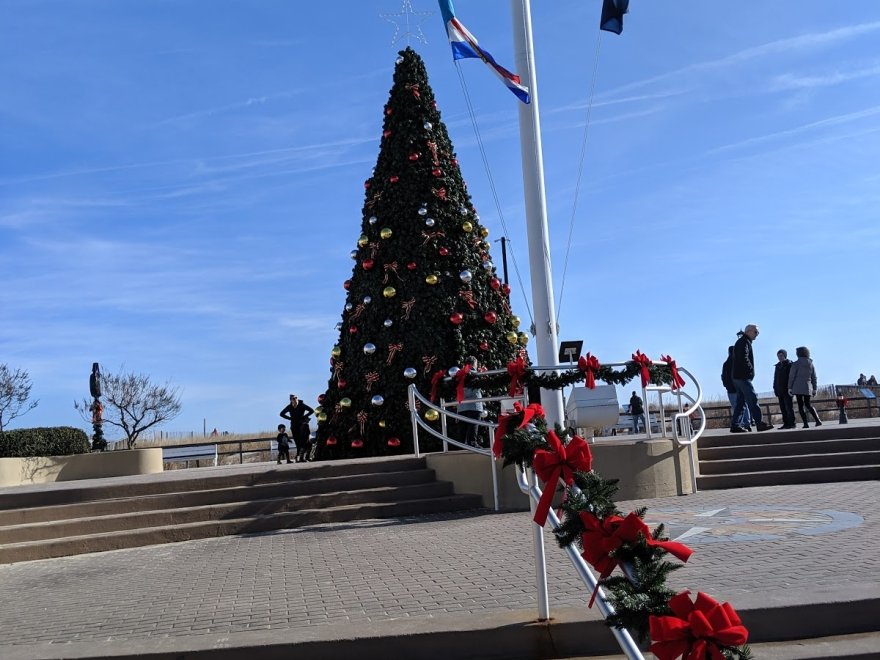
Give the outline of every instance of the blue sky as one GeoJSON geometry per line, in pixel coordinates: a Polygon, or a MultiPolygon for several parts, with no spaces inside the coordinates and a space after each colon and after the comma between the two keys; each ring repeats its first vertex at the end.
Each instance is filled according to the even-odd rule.
{"type": "MultiPolygon", "coordinates": [[[[71,404],[86,394],[91,363],[143,373],[181,387],[184,410],[166,429],[248,432],[273,428],[290,391],[312,402],[324,388],[355,244],[360,232],[363,183],[375,162],[396,52],[407,40],[391,45],[395,26],[379,16],[400,11],[400,1],[304,3],[273,0],[1,0],[0,47],[0,361],[29,371],[39,406],[12,426],[82,424],[71,404]]],[[[880,182],[880,7],[871,2],[836,4],[821,0],[730,3],[632,1],[622,37],[603,32],[584,171],[559,317],[561,339],[579,339],[604,362],[625,360],[636,348],[654,357],[667,352],[698,375],[710,395],[720,395],[719,368],[739,327],[759,323],[757,389],[770,390],[776,348],[810,345],[821,383],[853,382],[860,372],[880,374],[877,326],[880,182]]],[[[502,236],[501,209],[523,283],[529,283],[515,99],[476,60],[461,62],[500,203],[496,208],[436,4],[414,0],[414,10],[435,12],[419,25],[429,43],[411,42],[423,58],[476,206],[493,239],[502,236]]],[[[532,3],[555,287],[560,291],[598,32],[599,0],[532,3]]],[[[457,15],[502,64],[514,68],[508,1],[457,0],[457,15]]],[[[520,289],[511,264],[514,310],[528,323],[531,294],[520,289]]]]}

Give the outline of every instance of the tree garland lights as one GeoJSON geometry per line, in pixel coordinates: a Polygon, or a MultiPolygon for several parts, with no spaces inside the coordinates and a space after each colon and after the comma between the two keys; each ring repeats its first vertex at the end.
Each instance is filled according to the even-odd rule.
{"type": "MultiPolygon", "coordinates": [[[[578,436],[571,437],[560,427],[550,431],[540,405],[533,404],[524,408],[518,404],[512,413],[501,416],[493,445],[494,456],[503,458],[505,466],[515,464],[521,468],[532,468],[544,483],[545,495],[556,491],[560,480],[564,483],[565,495],[561,506],[562,522],[554,533],[561,548],[575,543],[585,560],[599,572],[599,581],[616,613],[605,621],[610,626],[630,629],[642,641],[651,638],[650,650],[660,660],[749,660],[753,657],[747,644],[748,632],[731,606],[719,603],[701,592],[692,603],[689,590],[676,594],[666,586],[666,575],[682,567],[665,559],[669,554],[685,563],[693,550],[665,537],[662,523],[651,532],[643,519],[647,509],[641,508],[623,516],[612,499],[617,490],[617,480],[607,480],[592,470],[589,446],[578,436]],[[624,575],[611,575],[618,566],[624,575]]],[[[643,365],[634,361],[617,373],[602,366],[599,379],[625,382],[640,374],[643,365]]],[[[672,377],[670,369],[656,366],[648,367],[651,382],[663,382],[672,377]]],[[[556,382],[574,383],[586,377],[579,369],[556,378],[556,382]]],[[[534,521],[543,526],[546,516],[539,505],[534,521]]],[[[525,382],[534,382],[534,374],[526,371],[525,382]]]]}

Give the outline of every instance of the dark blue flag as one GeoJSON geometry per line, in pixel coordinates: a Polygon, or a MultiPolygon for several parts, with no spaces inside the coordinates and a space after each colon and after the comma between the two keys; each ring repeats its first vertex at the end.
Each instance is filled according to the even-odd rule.
{"type": "Polygon", "coordinates": [[[613,32],[620,35],[623,28],[623,16],[627,13],[628,9],[629,0],[603,0],[603,4],[600,22],[600,29],[603,30],[613,32]]]}

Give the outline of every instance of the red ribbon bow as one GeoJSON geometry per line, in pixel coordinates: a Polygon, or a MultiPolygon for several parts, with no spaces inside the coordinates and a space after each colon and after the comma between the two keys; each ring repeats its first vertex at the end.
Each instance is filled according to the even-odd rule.
{"type": "Polygon", "coordinates": [[[386,365],[390,365],[399,351],[403,349],[403,342],[399,343],[395,343],[389,344],[388,349],[388,355],[386,361],[386,365]]]}
{"type": "Polygon", "coordinates": [[[671,387],[673,391],[684,386],[686,383],[679,373],[677,367],[675,360],[670,356],[661,354],[661,359],[667,363],[671,372],[672,382],[671,387]]]}
{"type": "MultiPolygon", "coordinates": [[[[615,515],[607,516],[601,520],[589,512],[581,512],[580,517],[585,529],[581,536],[583,550],[582,557],[600,573],[599,580],[606,579],[620,562],[610,555],[625,543],[636,543],[640,535],[644,537],[649,546],[662,548],[685,563],[693,552],[689,547],[678,542],[654,540],[647,524],[634,512],[629,514],[624,518],[615,515]]],[[[588,606],[593,606],[596,594],[595,590],[588,606]]]]}
{"type": "Polygon", "coordinates": [[[397,260],[383,265],[384,273],[383,284],[387,284],[390,278],[390,274],[393,273],[399,280],[400,278],[398,271],[398,264],[397,260]]]}
{"type": "Polygon", "coordinates": [[[702,592],[698,592],[695,602],[691,602],[690,591],[684,591],[670,599],[668,604],[675,616],[649,616],[650,637],[653,641],[649,650],[660,660],[674,660],[681,657],[685,660],[723,660],[724,656],[719,647],[740,647],[748,641],[748,633],[734,609],[727,603],[721,604],[702,592]]]}
{"type": "Polygon", "coordinates": [[[546,437],[551,450],[537,449],[533,457],[533,468],[535,472],[544,482],[544,490],[535,512],[534,521],[541,526],[545,525],[559,478],[567,485],[572,485],[574,472],[587,472],[591,471],[592,456],[588,445],[584,439],[578,436],[573,436],[568,445],[564,446],[554,431],[549,431],[546,437]]]}
{"type": "Polygon", "coordinates": [[[499,458],[503,450],[503,438],[508,432],[508,428],[512,420],[521,414],[523,415],[523,419],[517,428],[523,428],[535,417],[544,417],[545,414],[541,404],[531,404],[524,409],[520,402],[514,402],[514,412],[509,414],[500,416],[498,422],[493,443],[493,451],[495,458],[499,458]]]}
{"type": "Polygon", "coordinates": [[[457,402],[460,404],[464,399],[464,385],[465,379],[472,369],[472,364],[467,364],[459,370],[455,375],[455,379],[457,388],[456,396],[457,394],[457,402]]]}
{"type": "Polygon", "coordinates": [[[365,375],[366,391],[370,392],[373,384],[379,381],[380,377],[378,372],[370,372],[365,375]]]}
{"type": "Polygon", "coordinates": [[[632,355],[632,360],[636,362],[641,368],[641,382],[644,389],[650,382],[650,375],[649,368],[652,364],[652,360],[638,350],[632,355]]]}
{"type": "Polygon", "coordinates": [[[509,396],[513,397],[523,393],[523,387],[521,383],[526,371],[525,361],[523,357],[520,356],[508,364],[507,369],[509,375],[511,379],[509,390],[509,396]]]}
{"type": "Polygon", "coordinates": [[[585,387],[591,389],[595,389],[595,374],[601,366],[596,356],[591,355],[589,352],[584,356],[580,357],[578,361],[578,369],[585,374],[585,387]]]}
{"type": "Polygon", "coordinates": [[[436,402],[437,398],[438,390],[440,383],[446,375],[445,371],[441,369],[435,373],[432,377],[431,382],[431,401],[436,402]]]}

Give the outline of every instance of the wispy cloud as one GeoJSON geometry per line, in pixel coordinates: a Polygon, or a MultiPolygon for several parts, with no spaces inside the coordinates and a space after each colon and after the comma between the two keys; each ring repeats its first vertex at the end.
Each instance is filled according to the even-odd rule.
{"type": "Polygon", "coordinates": [[[799,90],[833,86],[860,79],[880,76],[880,63],[866,68],[842,71],[835,71],[821,75],[800,75],[791,73],[779,75],[772,79],[770,85],[770,91],[776,91],[799,90]]]}

